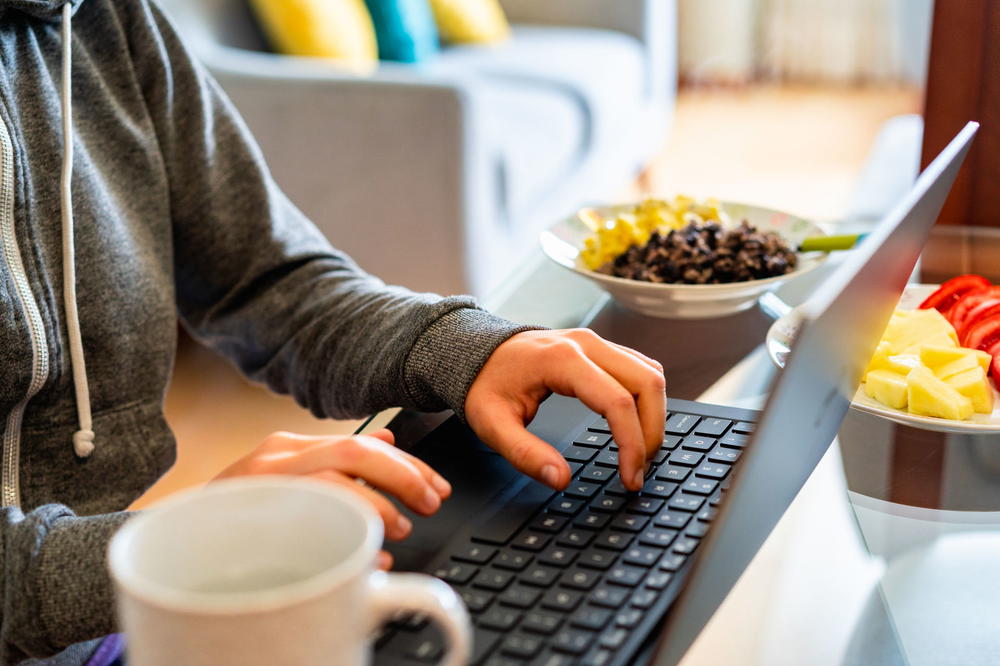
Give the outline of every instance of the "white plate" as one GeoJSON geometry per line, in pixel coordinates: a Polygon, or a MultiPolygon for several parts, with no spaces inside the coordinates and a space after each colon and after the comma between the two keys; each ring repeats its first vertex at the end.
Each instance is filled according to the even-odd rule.
{"type": "MultiPolygon", "coordinates": [[[[816,268],[826,259],[823,253],[801,254],[798,268],[791,273],[771,278],[741,282],[713,285],[662,284],[609,276],[589,270],[583,264],[579,255],[585,239],[591,232],[575,215],[557,223],[541,234],[540,240],[544,253],[556,263],[597,283],[624,306],[650,316],[678,318],[708,318],[736,313],[754,306],[759,295],[816,268]]],[[[735,224],[744,219],[760,230],[777,232],[795,247],[806,237],[826,235],[826,231],[816,223],[776,210],[732,202],[722,202],[722,206],[735,224]]],[[[603,216],[608,217],[633,208],[635,203],[595,208],[603,216]]]]}
{"type": "MultiPolygon", "coordinates": [[[[851,407],[857,410],[882,417],[898,423],[922,429],[965,434],[993,434],[1000,433],[1000,393],[994,388],[994,411],[990,414],[975,414],[968,419],[962,421],[915,415],[887,406],[869,397],[860,385],[853,399],[851,407]]],[[[775,321],[767,332],[765,344],[768,356],[781,369],[797,332],[799,316],[795,309],[775,321]]],[[[914,309],[937,288],[937,285],[911,284],[905,288],[899,302],[899,306],[904,309],[914,309]]]]}

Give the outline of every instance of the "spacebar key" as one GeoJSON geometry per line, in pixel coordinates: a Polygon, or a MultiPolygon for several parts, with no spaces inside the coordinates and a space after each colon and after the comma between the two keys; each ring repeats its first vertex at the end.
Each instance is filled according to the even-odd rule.
{"type": "Polygon", "coordinates": [[[471,538],[475,540],[495,544],[504,544],[509,541],[522,526],[555,494],[553,489],[531,480],[518,494],[509,501],[501,505],[497,512],[472,531],[471,538]]]}

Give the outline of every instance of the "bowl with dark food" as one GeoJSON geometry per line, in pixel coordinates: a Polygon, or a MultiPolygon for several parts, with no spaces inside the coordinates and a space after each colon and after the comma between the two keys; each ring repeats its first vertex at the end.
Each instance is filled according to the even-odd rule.
{"type": "Polygon", "coordinates": [[[753,307],[760,295],[819,266],[825,259],[825,253],[802,253],[797,250],[804,239],[827,235],[821,225],[791,214],[759,206],[678,196],[671,199],[649,199],[638,203],[582,209],[578,214],[558,222],[541,235],[542,250],[556,263],[596,282],[624,306],[650,316],[674,318],[707,318],[731,314],[753,307]]]}

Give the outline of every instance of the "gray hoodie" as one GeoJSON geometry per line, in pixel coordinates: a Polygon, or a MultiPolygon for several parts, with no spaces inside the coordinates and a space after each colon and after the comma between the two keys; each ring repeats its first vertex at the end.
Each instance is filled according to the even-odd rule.
{"type": "Polygon", "coordinates": [[[57,654],[59,663],[84,662],[94,643],[78,644],[115,631],[111,586],[105,564],[106,542],[128,515],[123,510],[173,464],[175,444],[163,416],[163,401],[172,366],[178,318],[194,337],[229,357],[250,377],[288,394],[320,417],[357,417],[392,405],[461,412],[467,388],[495,346],[522,328],[482,311],[467,297],[442,298],[386,286],[332,248],[274,184],[251,137],[224,95],[188,53],[159,9],[147,0],[73,0],[70,40],[65,35],[64,0],[0,0],[0,427],[3,451],[3,501],[0,510],[0,664],[57,654]],[[71,55],[72,126],[62,127],[63,48],[68,43],[71,55]],[[71,195],[61,204],[60,167],[72,147],[71,195]],[[75,295],[62,283],[75,261],[75,295]],[[66,248],[60,234],[75,229],[66,248]]]}

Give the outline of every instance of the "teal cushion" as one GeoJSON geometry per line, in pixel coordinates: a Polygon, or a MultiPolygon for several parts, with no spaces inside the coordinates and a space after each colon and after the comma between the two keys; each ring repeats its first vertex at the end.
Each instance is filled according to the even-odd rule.
{"type": "Polygon", "coordinates": [[[428,0],[365,0],[375,28],[380,59],[413,63],[425,60],[439,50],[438,34],[433,15],[428,0]]]}

